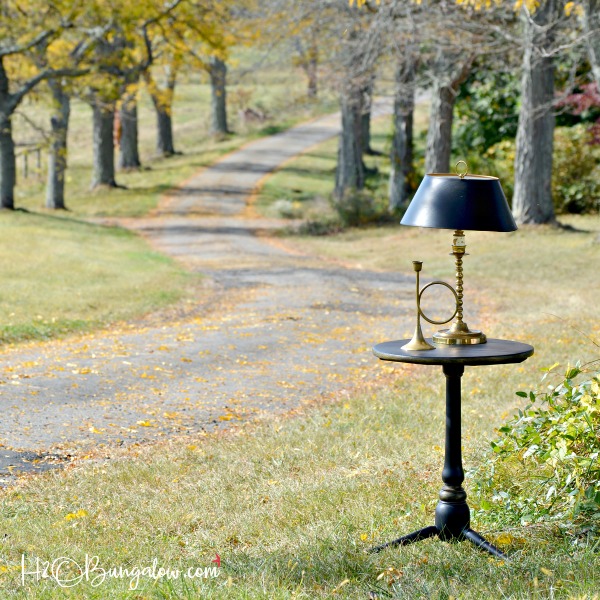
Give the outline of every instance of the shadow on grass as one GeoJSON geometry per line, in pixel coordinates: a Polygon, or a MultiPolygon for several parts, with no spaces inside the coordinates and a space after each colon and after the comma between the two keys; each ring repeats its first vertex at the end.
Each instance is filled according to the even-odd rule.
{"type": "MultiPolygon", "coordinates": [[[[135,237],[136,234],[124,227],[113,223],[105,223],[95,222],[85,217],[80,218],[76,216],[69,210],[61,210],[56,214],[57,211],[49,212],[41,212],[29,210],[23,210],[18,212],[26,214],[31,218],[44,222],[52,226],[59,226],[64,228],[75,227],[86,230],[124,237],[135,237]]],[[[30,337],[32,339],[44,339],[43,336],[40,338],[37,334],[30,337]]],[[[2,331],[0,328],[0,344],[3,340],[2,331]]],[[[19,339],[29,339],[27,337],[19,339]]]]}
{"type": "Polygon", "coordinates": [[[559,221],[557,221],[556,226],[559,230],[566,232],[580,234],[589,234],[594,232],[588,229],[583,229],[575,227],[569,224],[562,223],[559,221]]]}
{"type": "Polygon", "coordinates": [[[282,173],[286,173],[292,175],[292,174],[309,177],[312,179],[316,178],[323,179],[330,179],[335,172],[335,169],[310,169],[291,166],[282,168],[277,172],[282,173]]]}

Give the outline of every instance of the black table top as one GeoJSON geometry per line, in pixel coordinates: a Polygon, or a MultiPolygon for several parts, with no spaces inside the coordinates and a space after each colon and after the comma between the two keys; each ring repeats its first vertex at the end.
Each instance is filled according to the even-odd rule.
{"type": "MultiPolygon", "coordinates": [[[[533,354],[534,348],[530,345],[515,341],[496,339],[488,339],[485,344],[465,345],[437,345],[433,350],[421,351],[404,351],[401,347],[411,340],[403,340],[383,342],[374,346],[373,351],[374,355],[382,360],[431,365],[458,364],[469,366],[517,363],[522,362],[533,354]]],[[[427,342],[433,343],[430,337],[427,342]]]]}

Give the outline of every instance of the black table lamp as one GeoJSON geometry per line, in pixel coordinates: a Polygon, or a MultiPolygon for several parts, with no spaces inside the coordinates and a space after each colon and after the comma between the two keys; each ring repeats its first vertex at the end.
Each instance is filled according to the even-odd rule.
{"type": "MultiPolygon", "coordinates": [[[[498,178],[490,176],[468,174],[464,160],[456,164],[458,174],[426,174],[400,223],[411,226],[454,230],[452,248],[456,266],[456,288],[451,288],[456,298],[456,309],[452,317],[446,321],[435,321],[427,317],[420,308],[420,300],[423,290],[419,291],[418,282],[418,273],[422,267],[422,262],[413,261],[414,268],[417,273],[417,327],[412,340],[404,348],[408,350],[426,350],[434,348],[425,341],[420,330],[420,316],[435,324],[445,323],[456,317],[449,329],[440,330],[432,336],[435,344],[461,345],[486,343],[486,335],[480,331],[471,330],[463,320],[463,272],[462,261],[466,253],[464,230],[494,231],[503,232],[515,231],[517,227],[509,207],[498,178]],[[463,172],[458,173],[458,168],[461,163],[465,165],[463,172]]],[[[451,287],[444,282],[434,282],[428,285],[440,284],[451,287]]]]}

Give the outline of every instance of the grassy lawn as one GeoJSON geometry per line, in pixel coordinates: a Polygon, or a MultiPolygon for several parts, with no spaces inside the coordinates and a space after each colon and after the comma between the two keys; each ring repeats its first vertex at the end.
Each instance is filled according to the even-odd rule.
{"type": "Polygon", "coordinates": [[[46,214],[16,212],[12,214],[3,213],[0,226],[4,249],[0,258],[0,271],[3,282],[0,294],[0,342],[6,343],[32,339],[43,339],[75,331],[86,330],[156,310],[183,297],[198,278],[186,272],[169,258],[151,250],[145,240],[121,228],[104,227],[69,218],[59,218],[46,214]]]}

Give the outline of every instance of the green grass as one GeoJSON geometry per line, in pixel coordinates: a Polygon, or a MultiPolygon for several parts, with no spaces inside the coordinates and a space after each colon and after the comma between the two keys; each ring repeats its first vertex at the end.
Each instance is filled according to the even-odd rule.
{"type": "MultiPolygon", "coordinates": [[[[511,562],[497,561],[465,544],[445,544],[436,540],[371,556],[365,552],[373,545],[415,528],[430,524],[440,483],[442,420],[437,381],[424,386],[423,377],[411,385],[405,380],[391,384],[388,390],[364,394],[300,419],[247,430],[235,436],[212,437],[188,446],[174,444],[140,452],[136,459],[92,466],[64,474],[49,474],[28,485],[4,493],[0,506],[3,530],[0,584],[4,597],[69,598],[54,581],[37,582],[27,577],[23,587],[19,581],[21,555],[30,566],[36,558],[51,561],[64,555],[81,564],[86,554],[99,557],[102,568],[148,566],[156,556],[159,566],[173,568],[208,567],[217,552],[223,561],[220,576],[206,581],[179,579],[169,582],[142,578],[136,595],[127,596],[127,580],[112,579],[95,588],[85,581],[73,588],[71,598],[262,598],[266,599],[367,598],[369,591],[379,591],[379,598],[486,598],[502,596],[508,598],[549,597],[551,586],[565,597],[592,596],[600,584],[597,555],[590,546],[577,547],[545,530],[520,530],[507,546],[499,532],[486,532],[489,538],[514,555],[511,562]]],[[[465,433],[468,460],[474,460],[473,437],[482,433],[467,409],[465,433]]]]}
{"type": "Polygon", "coordinates": [[[120,228],[106,227],[66,218],[58,218],[48,215],[17,212],[13,214],[3,213],[0,228],[4,249],[0,258],[0,271],[3,282],[0,294],[0,343],[16,342],[28,339],[44,339],[75,331],[86,330],[156,310],[185,296],[198,277],[190,275],[168,258],[150,249],[147,243],[135,234],[120,228]]]}

